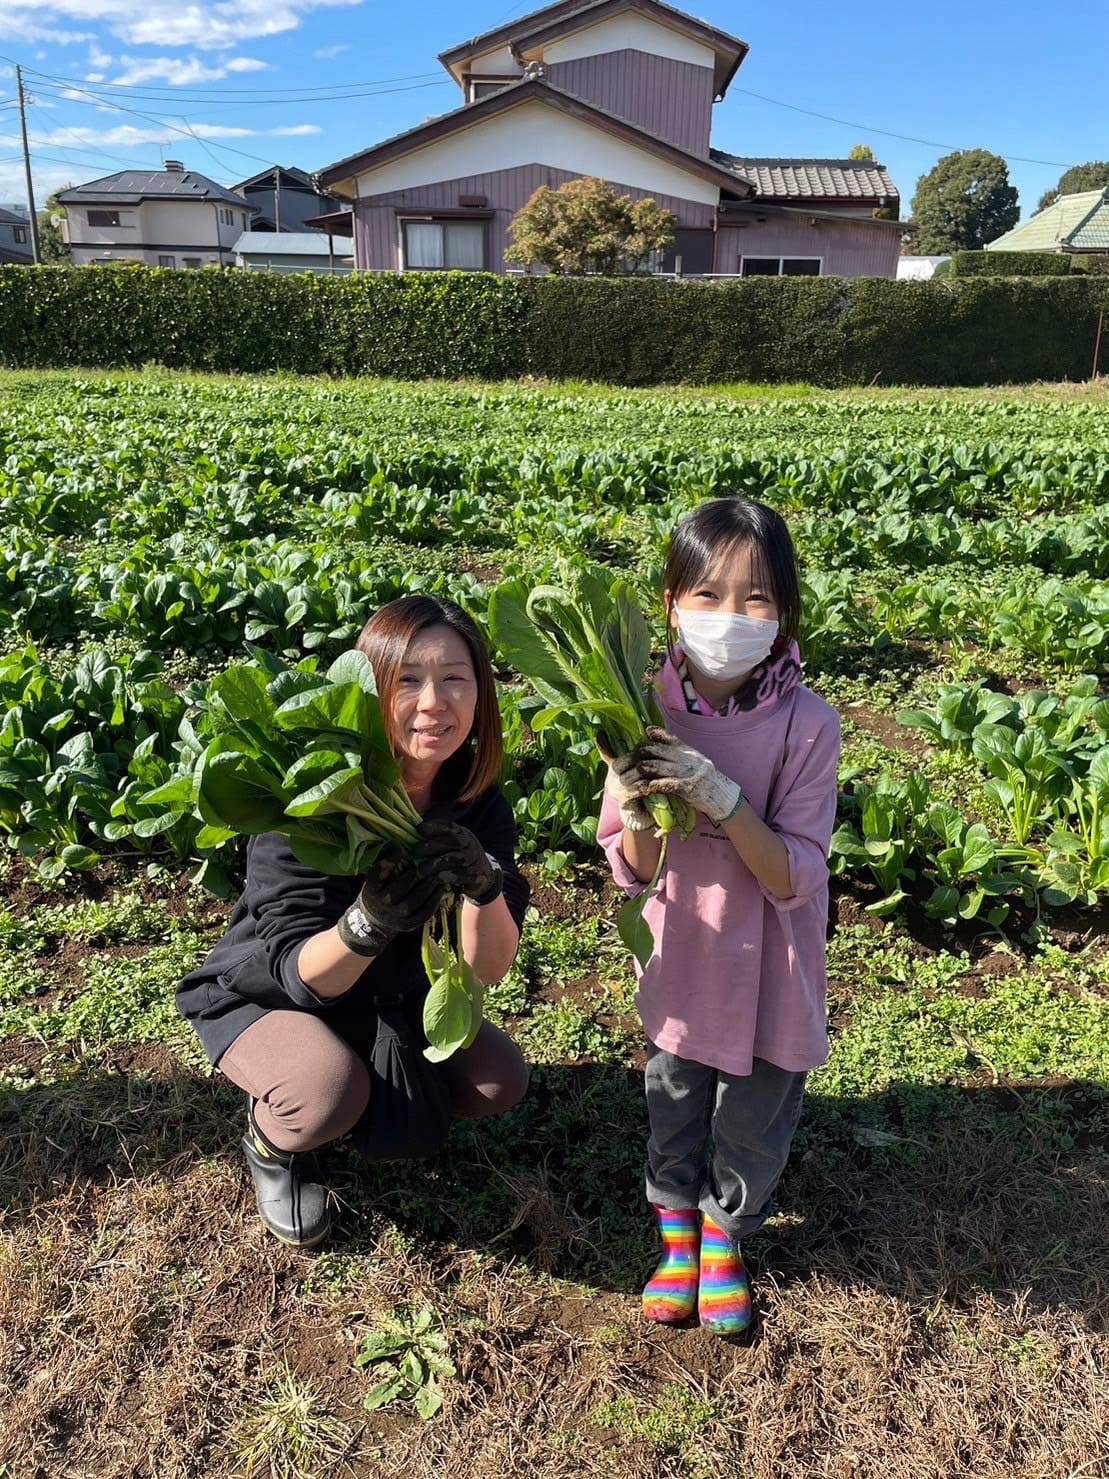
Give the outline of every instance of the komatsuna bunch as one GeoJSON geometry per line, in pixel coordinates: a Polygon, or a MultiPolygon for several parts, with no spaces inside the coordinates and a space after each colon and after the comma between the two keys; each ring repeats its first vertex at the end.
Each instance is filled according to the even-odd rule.
{"type": "MultiPolygon", "coordinates": [[[[399,766],[389,746],[371,665],[362,652],[346,652],[324,673],[306,664],[294,668],[255,648],[253,662],[231,667],[211,680],[205,696],[206,711],[194,727],[206,739],[192,772],[148,793],[142,800],[197,814],[206,824],[196,838],[199,849],[215,847],[235,836],[275,832],[285,835],[297,860],[324,874],[362,876],[385,847],[411,854],[419,840],[420,816],[403,787],[399,766]]],[[[439,912],[436,935],[431,922],[424,926],[421,955],[431,985],[422,1010],[428,1058],[439,1062],[472,1043],[482,1020],[482,988],[475,975],[459,954],[461,899],[455,900],[453,927],[446,904],[439,912]]]]}
{"type": "MultiPolygon", "coordinates": [[[[530,590],[523,581],[504,582],[491,595],[488,619],[494,642],[505,659],[524,676],[548,706],[531,717],[530,725],[536,732],[551,724],[593,724],[598,744],[612,757],[627,753],[646,737],[648,726],[664,726],[654,694],[643,686],[651,652],[649,628],[625,581],[606,579],[600,572],[580,568],[568,574],[562,585],[543,585],[530,590]]],[[[641,913],[661,877],[672,829],[687,837],[695,824],[694,810],[681,798],[653,794],[644,798],[663,842],[655,874],[647,890],[624,905],[617,919],[620,936],[643,967],[653,954],[653,939],[641,913]]]]}

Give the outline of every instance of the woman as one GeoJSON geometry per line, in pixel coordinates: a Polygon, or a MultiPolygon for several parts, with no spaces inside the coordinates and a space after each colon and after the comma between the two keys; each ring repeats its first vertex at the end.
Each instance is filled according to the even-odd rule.
{"type": "Polygon", "coordinates": [[[514,959],[529,891],[515,864],[515,824],[499,786],[502,734],[491,663],[478,629],[461,608],[433,596],[414,595],[391,602],[370,618],[356,645],[372,664],[391,748],[399,761],[404,786],[423,819],[417,856],[408,860],[387,849],[364,878],[326,876],[298,862],[281,834],[267,833],[250,840],[246,884],[224,939],[178,990],[178,1007],[194,1027],[211,1062],[248,1095],[248,1131],[243,1141],[262,1221],[282,1241],[308,1247],[330,1231],[327,1192],[305,1176],[301,1156],[352,1131],[369,1154],[388,1159],[436,1150],[449,1117],[475,1117],[507,1111],[525,1094],[528,1069],[508,1035],[485,1021],[472,1045],[434,1067],[422,1057],[421,1008],[429,984],[420,957],[421,928],[449,893],[463,896],[460,949],[483,983],[502,979],[514,959]],[[406,1084],[381,1071],[383,1041],[406,1084]]]}

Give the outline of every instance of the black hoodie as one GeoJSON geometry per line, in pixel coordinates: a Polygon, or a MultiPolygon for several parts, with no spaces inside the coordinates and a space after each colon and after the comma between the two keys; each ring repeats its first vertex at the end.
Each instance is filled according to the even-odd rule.
{"type": "MultiPolygon", "coordinates": [[[[420,960],[420,930],[399,935],[343,995],[320,999],[302,980],[297,969],[301,945],[312,936],[335,925],[360,891],[362,877],[324,875],[298,861],[281,834],[267,833],[252,838],[248,846],[246,886],[233,911],[228,930],[201,966],[185,977],[177,991],[177,1007],[194,1028],[213,1065],[246,1028],[270,1010],[299,1010],[319,1016],[353,1047],[364,1052],[372,1042],[377,1005],[402,1003],[420,1008],[429,983],[420,960]]],[[[512,917],[521,927],[530,891],[515,862],[516,829],[510,806],[498,787],[493,787],[471,802],[452,801],[433,804],[425,817],[455,821],[470,829],[504,870],[504,897],[512,917]]]]}

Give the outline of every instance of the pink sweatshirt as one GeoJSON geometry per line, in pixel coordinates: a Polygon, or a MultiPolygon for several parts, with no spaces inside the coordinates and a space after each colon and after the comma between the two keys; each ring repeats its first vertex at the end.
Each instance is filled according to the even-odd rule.
{"type": "MultiPolygon", "coordinates": [[[[747,803],[780,835],[788,850],[792,895],[780,899],[762,887],[739,857],[724,831],[698,813],[698,826],[686,841],[673,832],[659,889],[644,910],[655,940],[655,952],[640,976],[636,1001],[648,1038],[666,1051],[736,1075],[749,1075],[755,1056],[792,1072],[812,1069],[827,1058],[825,945],[828,913],[827,855],[834,822],[840,726],[836,712],[812,691],[800,685],[766,708],[723,716],[675,709],[660,695],[669,732],[703,753],[742,786],[747,803]]],[[[618,885],[633,895],[644,890],[622,856],[622,825],[616,804],[606,794],[597,833],[618,885]]]]}

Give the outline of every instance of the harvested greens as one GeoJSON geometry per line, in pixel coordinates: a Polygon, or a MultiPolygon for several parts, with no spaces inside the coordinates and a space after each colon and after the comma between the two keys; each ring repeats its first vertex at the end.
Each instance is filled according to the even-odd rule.
{"type": "MultiPolygon", "coordinates": [[[[488,621],[495,644],[506,660],[525,676],[548,707],[531,716],[530,725],[536,732],[551,724],[585,719],[595,724],[597,736],[611,755],[625,754],[646,736],[647,726],[664,726],[653,692],[644,690],[644,677],[650,658],[650,636],[647,624],[625,581],[608,581],[593,570],[579,569],[568,575],[564,584],[539,586],[529,591],[522,581],[504,582],[490,598],[488,621]]],[[[644,798],[663,841],[655,874],[645,891],[623,905],[616,920],[620,937],[643,968],[653,954],[654,942],[642,911],[656,888],[665,863],[670,833],[675,826],[686,837],[696,823],[693,809],[680,798],[658,795],[644,798]]]]}
{"type": "MultiPolygon", "coordinates": [[[[239,834],[282,833],[299,861],[324,874],[354,876],[365,873],[383,849],[392,845],[407,853],[417,845],[420,817],[402,785],[400,768],[389,747],[370,661],[359,651],[346,652],[325,672],[315,671],[310,662],[292,669],[275,657],[253,648],[254,662],[230,668],[213,679],[206,692],[206,709],[195,729],[207,740],[191,772],[144,795],[143,801],[198,815],[204,823],[197,845],[211,848],[239,834]]],[[[437,939],[430,922],[424,926],[421,956],[431,984],[422,1011],[428,1058],[439,1062],[472,1043],[481,1023],[482,991],[475,974],[459,953],[461,900],[455,906],[454,942],[446,903],[439,912],[437,939]]]]}

